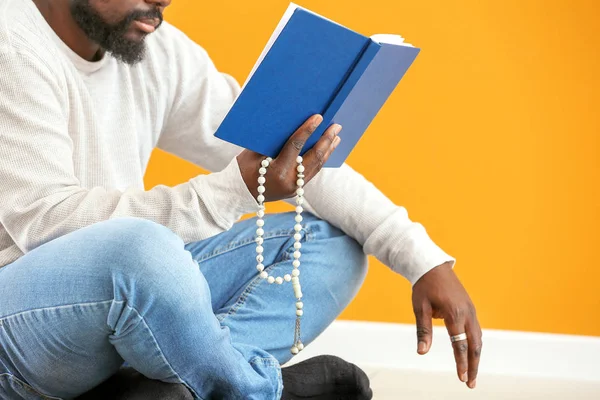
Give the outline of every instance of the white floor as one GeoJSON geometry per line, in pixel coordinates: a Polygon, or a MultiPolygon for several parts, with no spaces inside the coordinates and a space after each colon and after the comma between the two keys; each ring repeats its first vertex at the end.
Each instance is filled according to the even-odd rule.
{"type": "Polygon", "coordinates": [[[375,400],[456,400],[460,399],[511,400],[547,400],[600,400],[600,338],[536,333],[484,330],[484,346],[476,389],[472,390],[458,380],[455,371],[455,364],[447,333],[443,328],[434,328],[434,344],[428,356],[416,355],[416,338],[414,325],[336,321],[290,363],[294,363],[319,354],[334,354],[356,364],[365,370],[370,378],[375,400]]]}
{"type": "Polygon", "coordinates": [[[460,399],[511,400],[569,400],[573,399],[582,400],[600,400],[600,383],[534,378],[522,378],[506,376],[482,375],[477,379],[477,388],[473,390],[468,389],[453,373],[428,372],[394,369],[385,369],[374,367],[362,366],[369,376],[375,400],[456,400],[460,399]]]}

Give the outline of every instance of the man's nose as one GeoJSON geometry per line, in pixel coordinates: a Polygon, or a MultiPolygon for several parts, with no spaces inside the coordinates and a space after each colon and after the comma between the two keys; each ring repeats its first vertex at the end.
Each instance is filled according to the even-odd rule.
{"type": "Polygon", "coordinates": [[[150,4],[156,7],[159,7],[161,10],[162,11],[171,4],[171,0],[146,0],[146,3],[150,4]]]}

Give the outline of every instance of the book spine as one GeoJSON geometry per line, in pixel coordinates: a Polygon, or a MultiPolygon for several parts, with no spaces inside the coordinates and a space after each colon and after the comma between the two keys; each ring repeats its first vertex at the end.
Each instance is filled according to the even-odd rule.
{"type": "Polygon", "coordinates": [[[342,106],[349,95],[381,48],[381,45],[369,39],[353,66],[349,70],[345,78],[342,82],[323,113],[323,122],[312,136],[313,140],[320,138],[325,131],[331,124],[334,117],[342,106]]]}

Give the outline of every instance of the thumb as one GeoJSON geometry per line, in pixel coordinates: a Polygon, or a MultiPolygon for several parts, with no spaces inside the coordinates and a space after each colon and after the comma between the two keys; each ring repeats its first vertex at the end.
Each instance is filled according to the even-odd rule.
{"type": "Polygon", "coordinates": [[[414,310],[416,321],[418,345],[418,353],[422,355],[427,354],[431,346],[432,340],[432,310],[431,305],[427,302],[419,307],[415,307],[414,310]]]}

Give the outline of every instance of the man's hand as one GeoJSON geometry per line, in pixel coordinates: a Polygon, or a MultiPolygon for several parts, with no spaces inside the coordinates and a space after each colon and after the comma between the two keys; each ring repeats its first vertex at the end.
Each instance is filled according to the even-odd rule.
{"type": "MultiPolygon", "coordinates": [[[[267,188],[265,195],[265,202],[275,201],[293,197],[297,188],[297,164],[296,159],[308,139],[324,119],[319,115],[314,115],[305,122],[290,138],[278,156],[270,164],[267,170],[265,187],[267,188]]],[[[304,155],[303,162],[305,176],[304,180],[306,184],[319,172],[341,140],[338,134],[341,129],[340,125],[334,124],[327,130],[313,148],[304,155]]],[[[254,197],[259,196],[257,191],[260,163],[265,157],[258,153],[246,149],[237,156],[238,163],[244,182],[254,197]]]]}
{"type": "Polygon", "coordinates": [[[432,341],[432,318],[443,319],[450,336],[466,333],[469,340],[458,341],[452,344],[459,378],[462,382],[466,382],[469,388],[475,388],[479,362],[482,346],[482,332],[476,316],[475,308],[465,289],[453,271],[450,264],[446,263],[433,269],[426,274],[414,284],[412,297],[414,313],[416,317],[418,344],[418,354],[425,354],[429,351],[432,341]]]}

